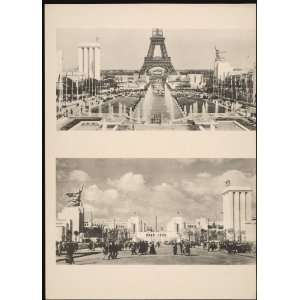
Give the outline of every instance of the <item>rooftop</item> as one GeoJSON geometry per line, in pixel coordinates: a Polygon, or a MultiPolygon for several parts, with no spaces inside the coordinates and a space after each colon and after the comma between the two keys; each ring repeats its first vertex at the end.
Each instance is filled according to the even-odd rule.
{"type": "Polygon", "coordinates": [[[222,193],[223,194],[228,193],[226,192],[235,191],[233,192],[240,191],[251,191],[253,190],[249,187],[241,186],[233,186],[229,185],[231,186],[227,186],[222,193]]]}

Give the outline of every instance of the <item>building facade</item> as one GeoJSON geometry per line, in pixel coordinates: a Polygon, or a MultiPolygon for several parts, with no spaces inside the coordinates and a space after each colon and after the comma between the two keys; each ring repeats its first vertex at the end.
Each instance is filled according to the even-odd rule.
{"type": "Polygon", "coordinates": [[[220,55],[220,51],[216,49],[217,52],[214,65],[213,84],[213,93],[216,97],[221,98],[226,100],[239,101],[255,105],[256,103],[256,67],[246,68],[235,68],[230,65],[230,63],[225,60],[225,58],[220,55]]]}
{"type": "Polygon", "coordinates": [[[246,224],[252,220],[252,189],[248,187],[231,186],[227,186],[222,194],[223,198],[223,224],[226,236],[226,239],[236,241],[247,241],[247,231],[246,224]]]}
{"type": "Polygon", "coordinates": [[[98,80],[100,80],[101,65],[100,50],[100,44],[98,43],[87,43],[83,44],[78,45],[78,69],[79,73],[83,73],[86,78],[94,78],[98,80]]]}
{"type": "Polygon", "coordinates": [[[56,224],[57,236],[58,240],[63,240],[63,238],[68,238],[74,241],[78,240],[79,235],[84,232],[84,208],[81,206],[73,206],[71,207],[64,207],[62,211],[58,214],[58,216],[56,224]],[[61,236],[58,235],[59,232],[61,232],[61,236]],[[64,229],[62,228],[64,225],[64,229]]]}

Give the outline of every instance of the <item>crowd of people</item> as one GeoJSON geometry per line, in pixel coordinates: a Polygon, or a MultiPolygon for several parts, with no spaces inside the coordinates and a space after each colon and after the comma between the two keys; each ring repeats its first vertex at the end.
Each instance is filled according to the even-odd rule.
{"type": "Polygon", "coordinates": [[[120,246],[117,242],[113,241],[109,241],[111,242],[107,242],[103,248],[103,259],[106,259],[106,256],[108,260],[113,259],[117,259],[118,255],[118,253],[121,249],[120,250],[120,246]]]}
{"type": "MultiPolygon", "coordinates": [[[[58,256],[65,255],[65,261],[69,264],[74,264],[74,254],[79,250],[87,249],[93,252],[78,252],[79,256],[83,253],[88,253],[88,255],[94,252],[97,254],[103,253],[103,260],[111,260],[118,259],[119,251],[128,251],[126,255],[136,256],[145,255],[157,255],[157,251],[161,246],[160,242],[148,241],[144,240],[136,241],[129,240],[125,241],[110,240],[99,242],[90,241],[86,243],[80,243],[72,241],[62,242],[56,242],[56,255],[58,256]],[[100,250],[95,251],[96,247],[100,250]]],[[[234,242],[226,241],[218,243],[215,241],[210,241],[208,242],[204,242],[200,245],[209,252],[220,251],[226,251],[230,254],[252,252],[252,245],[249,243],[234,242]]],[[[169,243],[163,243],[171,248],[169,254],[178,255],[191,256],[191,248],[196,245],[187,240],[182,240],[180,241],[173,241],[169,243]]],[[[166,249],[162,251],[168,250],[166,249]]]]}
{"type": "Polygon", "coordinates": [[[191,246],[190,242],[181,241],[179,242],[175,242],[173,246],[173,254],[176,255],[180,254],[181,255],[186,255],[190,256],[191,254],[191,246]]]}
{"type": "MultiPolygon", "coordinates": [[[[156,253],[156,251],[154,242],[142,241],[138,241],[140,242],[132,242],[130,245],[131,255],[148,255],[146,254],[155,255],[156,253]]],[[[156,245],[157,248],[159,248],[161,243],[157,242],[156,245]]]]}

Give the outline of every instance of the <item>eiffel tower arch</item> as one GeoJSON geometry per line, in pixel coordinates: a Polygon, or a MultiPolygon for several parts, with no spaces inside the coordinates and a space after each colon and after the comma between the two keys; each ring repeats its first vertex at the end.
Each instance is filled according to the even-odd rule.
{"type": "Polygon", "coordinates": [[[167,51],[165,43],[165,38],[163,35],[163,30],[158,28],[154,29],[152,29],[152,35],[150,38],[150,44],[149,49],[147,55],[144,59],[144,62],[142,67],[140,71],[140,74],[149,74],[149,70],[155,67],[159,67],[163,68],[166,72],[168,74],[176,74],[176,72],[171,62],[171,57],[169,57],[167,51]],[[154,56],[155,48],[155,47],[159,47],[160,48],[161,56],[154,56]]]}

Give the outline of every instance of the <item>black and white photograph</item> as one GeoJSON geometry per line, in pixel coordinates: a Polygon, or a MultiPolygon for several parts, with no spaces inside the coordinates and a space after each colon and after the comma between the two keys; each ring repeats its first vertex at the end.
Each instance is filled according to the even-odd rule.
{"type": "Polygon", "coordinates": [[[56,252],[56,264],[156,264],[165,265],[172,264],[239,265],[256,264],[256,159],[57,159],[56,252]]]}
{"type": "Polygon", "coordinates": [[[256,4],[79,4],[75,5],[48,5],[45,11],[45,159],[46,276],[47,298],[52,299],[254,299],[256,291],[257,241],[256,139],[257,121],[256,4]]]}
{"type": "MultiPolygon", "coordinates": [[[[249,24],[249,29],[173,29],[163,28],[103,29],[61,28],[56,31],[56,54],[57,58],[56,79],[56,120],[57,130],[118,130],[183,130],[206,131],[256,131],[256,36],[255,17],[253,17],[253,24],[249,24]]],[[[255,16],[255,10],[250,5],[250,11],[255,16]]]]}

